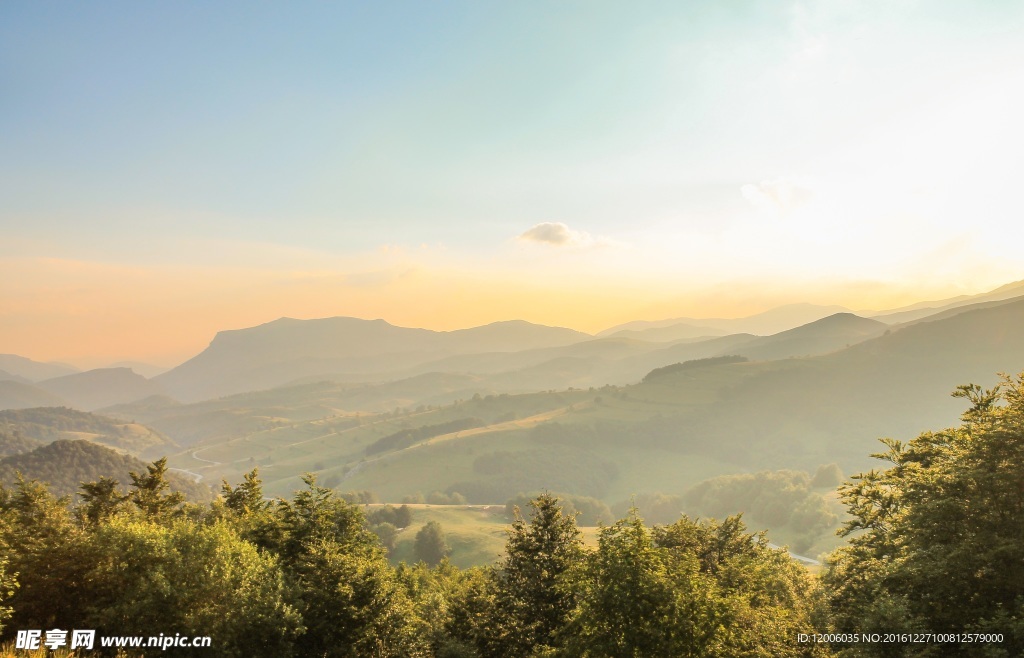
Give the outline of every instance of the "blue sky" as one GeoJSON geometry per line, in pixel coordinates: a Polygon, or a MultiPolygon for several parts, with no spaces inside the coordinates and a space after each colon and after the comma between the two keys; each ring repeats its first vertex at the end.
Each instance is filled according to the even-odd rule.
{"type": "Polygon", "coordinates": [[[47,358],[162,356],[166,360],[202,347],[215,330],[288,316],[359,315],[442,328],[516,317],[591,330],[638,317],[748,312],[786,301],[808,300],[877,308],[946,293],[971,292],[1021,277],[1018,179],[1024,150],[1024,7],[1018,3],[891,2],[435,3],[7,3],[0,6],[0,291],[8,331],[0,330],[0,350],[47,358]],[[121,338],[125,353],[101,345],[111,328],[88,308],[98,306],[137,337],[155,322],[178,326],[184,317],[204,316],[187,340],[121,338]],[[72,320],[92,332],[72,343],[55,327],[72,320]]]}

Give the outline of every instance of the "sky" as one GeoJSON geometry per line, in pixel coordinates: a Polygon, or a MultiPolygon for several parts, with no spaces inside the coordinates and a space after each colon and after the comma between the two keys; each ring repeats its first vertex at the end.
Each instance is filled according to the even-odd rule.
{"type": "Polygon", "coordinates": [[[785,303],[808,302],[871,310],[981,291],[1024,278],[1024,238],[1019,181],[1024,169],[1024,8],[1019,2],[769,1],[759,2],[579,2],[9,3],[0,3],[0,352],[91,367],[128,358],[171,366],[203,350],[216,332],[288,317],[356,316],[442,330],[516,318],[594,332],[628,320],[745,315],[785,303]]]}

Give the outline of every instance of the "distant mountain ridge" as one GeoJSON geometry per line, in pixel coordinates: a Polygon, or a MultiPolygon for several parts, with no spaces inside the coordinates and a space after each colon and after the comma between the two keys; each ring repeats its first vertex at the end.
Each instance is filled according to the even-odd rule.
{"type": "Polygon", "coordinates": [[[50,407],[67,406],[68,402],[60,397],[31,384],[15,380],[0,380],[0,409],[17,409],[39,407],[50,407]]]}
{"type": "Polygon", "coordinates": [[[76,408],[89,411],[115,404],[133,401],[165,392],[158,384],[136,373],[128,368],[102,368],[64,376],[39,382],[38,387],[63,399],[76,408]]]}
{"type": "Polygon", "coordinates": [[[643,339],[646,331],[666,328],[678,325],[686,325],[714,329],[728,334],[747,333],[764,336],[788,330],[839,313],[849,313],[850,309],[835,305],[818,305],[806,303],[800,303],[781,306],[753,315],[737,318],[691,318],[685,317],[656,321],[635,321],[615,326],[598,333],[599,337],[612,335],[625,331],[637,332],[632,337],[643,339]]]}
{"type": "Polygon", "coordinates": [[[975,295],[964,295],[943,300],[923,302],[909,306],[871,314],[869,317],[891,324],[906,323],[962,307],[975,305],[981,303],[1002,301],[1017,298],[1024,298],[1024,281],[1018,281],[1007,284],[988,292],[975,295]]]}
{"type": "Polygon", "coordinates": [[[0,354],[0,370],[30,382],[37,382],[47,379],[77,373],[78,369],[66,364],[56,363],[42,363],[20,356],[12,354],[0,354]]]}
{"type": "Polygon", "coordinates": [[[883,334],[889,327],[885,323],[850,313],[838,313],[804,325],[769,336],[754,339],[741,346],[733,352],[752,359],[767,360],[785,358],[793,356],[825,354],[883,334]]]}
{"type": "Polygon", "coordinates": [[[498,351],[510,352],[567,345],[592,338],[588,334],[565,328],[541,326],[522,321],[500,322],[474,328],[445,332],[395,326],[385,321],[340,317],[312,320],[281,319],[252,328],[219,332],[208,348],[188,361],[154,379],[176,398],[190,401],[277,386],[321,373],[334,372],[381,373],[405,368],[453,354],[498,351]]]}

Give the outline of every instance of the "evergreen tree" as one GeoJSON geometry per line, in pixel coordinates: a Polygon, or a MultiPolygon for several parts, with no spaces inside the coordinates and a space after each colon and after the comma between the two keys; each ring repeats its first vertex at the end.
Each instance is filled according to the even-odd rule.
{"type": "Polygon", "coordinates": [[[155,520],[164,520],[170,518],[185,499],[184,494],[177,492],[169,492],[170,484],[167,480],[167,459],[164,457],[147,466],[147,474],[140,475],[135,472],[130,472],[133,490],[129,493],[129,498],[144,515],[155,520]]]}
{"type": "Polygon", "coordinates": [[[575,594],[565,581],[566,576],[583,557],[582,535],[576,525],[575,516],[564,514],[557,498],[547,492],[530,501],[531,517],[528,525],[516,507],[514,520],[506,545],[506,554],[497,571],[497,605],[495,622],[505,625],[504,642],[506,655],[528,656],[537,648],[558,646],[556,636],[566,623],[575,605],[575,594]]]}
{"type": "Polygon", "coordinates": [[[271,503],[263,498],[262,482],[258,476],[258,469],[254,469],[243,476],[243,482],[236,487],[232,488],[227,481],[223,479],[221,490],[225,505],[235,513],[241,515],[261,512],[269,508],[271,503]]]}
{"type": "Polygon", "coordinates": [[[13,611],[12,624],[17,628],[52,628],[54,624],[73,615],[80,595],[77,589],[82,580],[82,574],[90,562],[90,558],[82,546],[84,536],[82,530],[74,521],[68,507],[69,501],[66,497],[55,498],[44,485],[34,480],[28,481],[18,475],[13,491],[0,490],[0,549],[4,550],[0,558],[8,561],[7,572],[16,575],[19,586],[8,601],[13,611]]]}
{"type": "Polygon", "coordinates": [[[81,503],[78,508],[78,513],[83,522],[95,526],[105,521],[116,514],[127,509],[126,503],[129,499],[129,495],[120,493],[118,480],[103,475],[96,482],[81,483],[81,503]]]}

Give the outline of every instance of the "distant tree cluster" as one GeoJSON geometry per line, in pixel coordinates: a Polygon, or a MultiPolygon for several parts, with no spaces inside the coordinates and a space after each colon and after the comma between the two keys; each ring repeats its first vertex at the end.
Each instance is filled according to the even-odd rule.
{"type": "Polygon", "coordinates": [[[376,493],[368,490],[355,490],[351,491],[343,492],[338,493],[338,496],[347,502],[354,504],[372,504],[380,502],[376,493]]]}
{"type": "Polygon", "coordinates": [[[35,449],[43,444],[39,441],[25,436],[18,427],[4,427],[0,426],[0,458],[23,453],[35,449]]]}
{"type": "MultiPolygon", "coordinates": [[[[680,498],[681,508],[703,515],[720,518],[739,512],[747,513],[751,520],[777,530],[788,529],[795,538],[793,548],[798,552],[804,551],[825,532],[831,532],[840,521],[824,495],[811,489],[811,476],[801,471],[780,470],[715,477],[695,485],[680,498]]],[[[824,474],[818,481],[826,479],[824,474]]]]}

